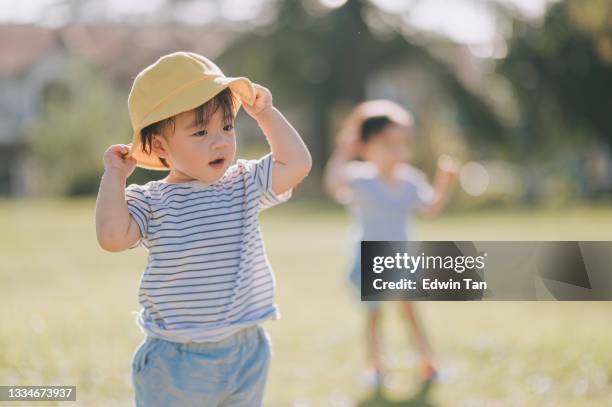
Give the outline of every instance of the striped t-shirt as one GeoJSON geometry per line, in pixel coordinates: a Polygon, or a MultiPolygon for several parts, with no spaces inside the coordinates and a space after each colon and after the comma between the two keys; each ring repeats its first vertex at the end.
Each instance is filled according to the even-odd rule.
{"type": "Polygon", "coordinates": [[[289,199],[293,190],[277,195],[272,190],[272,155],[268,154],[258,160],[237,160],[220,179],[209,185],[197,180],[180,183],[167,183],[160,181],[151,181],[144,185],[131,184],[124,190],[128,209],[138,224],[142,238],[132,248],[142,245],[148,250],[148,261],[140,282],[138,299],[142,307],[137,316],[137,323],[148,335],[176,342],[192,342],[219,341],[245,327],[270,319],[279,319],[279,312],[274,300],[275,280],[265,252],[258,222],[258,212],[289,199]]]}

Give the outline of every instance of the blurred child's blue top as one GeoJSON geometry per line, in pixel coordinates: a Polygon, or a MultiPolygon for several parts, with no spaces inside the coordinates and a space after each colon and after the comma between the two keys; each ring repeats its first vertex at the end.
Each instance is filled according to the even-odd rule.
{"type": "Polygon", "coordinates": [[[420,206],[429,203],[433,198],[433,189],[428,182],[425,173],[407,164],[399,164],[394,170],[396,181],[392,186],[381,180],[376,167],[372,163],[353,161],[346,166],[346,173],[350,195],[348,202],[355,221],[354,244],[359,245],[360,240],[379,240],[390,241],[397,240],[402,241],[411,239],[412,219],[412,213],[420,206]]]}

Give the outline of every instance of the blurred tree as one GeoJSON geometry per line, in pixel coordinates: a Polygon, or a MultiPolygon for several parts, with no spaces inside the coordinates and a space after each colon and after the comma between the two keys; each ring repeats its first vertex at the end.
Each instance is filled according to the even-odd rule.
{"type": "Polygon", "coordinates": [[[582,1],[570,0],[564,3],[555,3],[549,9],[541,25],[533,25],[518,19],[514,21],[513,35],[510,41],[507,57],[498,63],[498,71],[510,79],[521,110],[521,123],[515,132],[516,138],[517,156],[527,161],[549,157],[559,152],[559,148],[569,145],[578,145],[596,139],[612,147],[612,115],[610,111],[612,104],[612,3],[605,0],[582,1]]]}
{"type": "Polygon", "coordinates": [[[29,175],[32,192],[41,195],[70,195],[89,194],[97,192],[100,176],[103,170],[102,154],[111,143],[125,142],[124,134],[131,134],[126,105],[127,95],[121,94],[111,87],[110,83],[91,68],[74,60],[64,82],[53,83],[46,87],[41,96],[40,110],[38,115],[29,125],[26,136],[29,144],[29,175]]]}
{"type": "Polygon", "coordinates": [[[248,72],[253,79],[264,78],[271,82],[276,97],[285,101],[298,102],[300,107],[311,110],[313,133],[316,137],[310,144],[316,165],[321,170],[329,153],[331,112],[341,103],[353,104],[363,101],[366,96],[365,86],[371,76],[393,66],[409,62],[417,63],[433,75],[446,93],[450,95],[460,114],[465,132],[474,140],[491,142],[501,139],[507,132],[488,104],[477,95],[466,88],[447,64],[430,53],[426,45],[413,42],[402,32],[400,27],[389,24],[386,36],[378,35],[368,21],[369,12],[382,13],[374,4],[366,0],[350,0],[340,7],[322,12],[313,9],[313,1],[277,0],[273,5],[275,17],[267,19],[267,23],[248,32],[225,51],[221,60],[240,72],[248,72]]]}

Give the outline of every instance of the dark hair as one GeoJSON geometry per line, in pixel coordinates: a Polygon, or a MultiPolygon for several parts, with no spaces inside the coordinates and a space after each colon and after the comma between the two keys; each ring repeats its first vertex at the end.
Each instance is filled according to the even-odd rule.
{"type": "Polygon", "coordinates": [[[372,139],[376,135],[381,133],[384,129],[390,125],[395,124],[388,116],[384,115],[374,116],[368,118],[364,120],[361,126],[360,137],[361,142],[366,143],[372,139]]]}
{"type": "MultiPolygon", "coordinates": [[[[211,118],[220,107],[222,110],[224,123],[229,124],[234,120],[235,116],[234,108],[235,104],[235,96],[229,88],[225,88],[213,98],[194,109],[196,126],[198,127],[207,125],[211,118]]],[[[172,125],[175,131],[175,115],[151,124],[143,128],[140,133],[142,148],[143,152],[150,154],[152,146],[153,135],[162,133],[167,126],[172,125]]],[[[159,157],[160,162],[166,167],[170,168],[165,159],[159,157]]]]}

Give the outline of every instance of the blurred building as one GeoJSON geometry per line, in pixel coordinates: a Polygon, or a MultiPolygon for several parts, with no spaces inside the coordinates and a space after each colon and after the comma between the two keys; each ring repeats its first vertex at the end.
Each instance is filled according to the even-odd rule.
{"type": "Polygon", "coordinates": [[[36,26],[7,24],[0,26],[0,84],[0,195],[20,196],[26,194],[25,160],[27,152],[27,144],[25,140],[25,130],[30,120],[40,113],[49,98],[69,98],[68,75],[70,62],[77,57],[98,69],[115,85],[127,89],[138,71],[165,53],[181,50],[189,50],[202,53],[213,58],[220,53],[234,37],[233,33],[226,31],[222,26],[208,25],[205,31],[200,28],[185,26],[133,27],[122,25],[71,26],[55,29],[36,26]]]}

